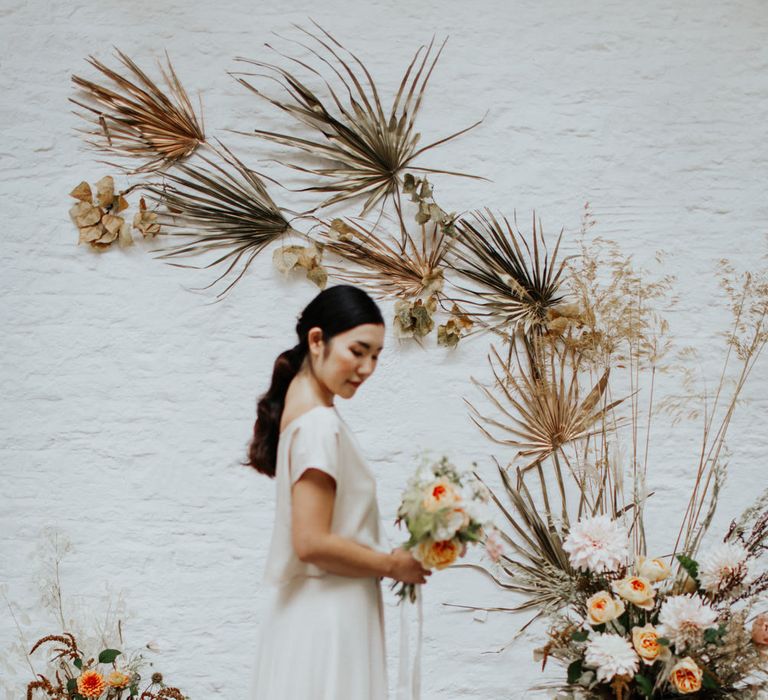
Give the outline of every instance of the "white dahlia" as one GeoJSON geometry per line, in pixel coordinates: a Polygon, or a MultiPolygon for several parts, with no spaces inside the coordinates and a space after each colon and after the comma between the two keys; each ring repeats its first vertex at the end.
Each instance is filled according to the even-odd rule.
{"type": "Polygon", "coordinates": [[[564,548],[569,554],[569,560],[573,567],[598,573],[614,570],[626,563],[628,556],[627,542],[629,534],[623,525],[606,515],[601,515],[580,520],[570,531],[564,542],[564,548]]]}
{"type": "Polygon", "coordinates": [[[696,642],[701,636],[705,629],[713,626],[717,619],[717,612],[695,595],[679,595],[668,597],[662,605],[659,615],[659,634],[672,642],[679,651],[687,645],[696,642]]]}
{"type": "Polygon", "coordinates": [[[723,543],[711,549],[699,559],[699,577],[701,588],[710,593],[716,594],[723,588],[729,588],[740,584],[745,580],[749,572],[749,567],[747,559],[748,553],[744,547],[736,543],[723,543]]]}
{"type": "Polygon", "coordinates": [[[598,681],[607,682],[617,676],[627,675],[634,677],[639,665],[639,657],[628,640],[616,634],[597,634],[591,636],[586,648],[584,661],[585,665],[596,669],[596,677],[598,681]]]}

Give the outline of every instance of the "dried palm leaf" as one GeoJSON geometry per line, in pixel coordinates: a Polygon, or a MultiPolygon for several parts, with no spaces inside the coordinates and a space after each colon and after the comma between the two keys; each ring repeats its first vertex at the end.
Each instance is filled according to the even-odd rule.
{"type": "MultiPolygon", "coordinates": [[[[575,583],[568,556],[562,546],[568,529],[563,524],[557,525],[540,514],[540,509],[534,501],[519,472],[515,484],[504,468],[496,462],[506,499],[502,499],[495,491],[486,484],[492,499],[503,517],[501,535],[508,551],[500,558],[500,571],[498,575],[479,565],[467,564],[453,565],[457,568],[472,568],[480,570],[502,588],[523,597],[523,602],[506,609],[511,612],[536,611],[536,615],[551,614],[573,601],[576,596],[575,583]]],[[[479,475],[474,475],[482,481],[479,475]]]]}
{"type": "Polygon", "coordinates": [[[498,374],[489,354],[488,358],[495,378],[495,385],[509,404],[507,409],[495,395],[493,391],[471,378],[505,417],[506,423],[484,416],[465,398],[466,403],[477,418],[470,416],[472,420],[488,438],[497,443],[518,448],[517,456],[533,458],[523,471],[533,468],[549,457],[554,456],[567,444],[616,427],[616,420],[608,424],[603,420],[611,410],[623,402],[624,398],[606,404],[603,400],[610,370],[606,370],[586,397],[582,399],[578,380],[579,356],[567,348],[560,350],[550,347],[549,362],[530,360],[525,366],[521,361],[516,346],[512,346],[519,370],[516,374],[499,355],[495,347],[490,347],[503,372],[503,377],[498,374]],[[497,438],[486,429],[488,424],[511,435],[506,438],[497,438]]]}
{"type": "Polygon", "coordinates": [[[515,231],[505,217],[499,222],[489,209],[473,212],[471,219],[463,218],[455,223],[456,243],[445,263],[460,274],[481,285],[481,289],[470,289],[454,283],[457,288],[469,294],[471,298],[456,300],[477,308],[472,313],[473,317],[480,319],[487,317],[493,330],[502,330],[510,335],[519,329],[526,333],[546,331],[552,311],[563,298],[559,291],[565,260],[556,263],[562,232],[550,257],[547,250],[540,222],[537,229],[535,214],[533,220],[533,231],[530,245],[520,233],[515,231]]]}
{"type": "Polygon", "coordinates": [[[445,43],[440,46],[430,63],[434,39],[419,58],[425,47],[419,48],[407,68],[388,115],[384,111],[378,90],[370,73],[358,57],[347,49],[318,24],[313,22],[320,32],[319,36],[297,26],[314,44],[295,41],[335,75],[343,88],[338,94],[321,72],[302,60],[277,52],[286,59],[302,67],[325,84],[330,98],[325,102],[290,71],[273,64],[241,57],[237,60],[262,68],[288,92],[289,99],[273,98],[263,93],[243,77],[264,74],[240,72],[232,74],[245,87],[317,133],[315,139],[257,129],[254,133],[262,138],[306,152],[329,163],[326,167],[308,168],[293,163],[291,168],[330,180],[324,184],[307,187],[300,190],[333,193],[315,209],[363,195],[367,196],[360,216],[364,216],[380,202],[392,196],[399,211],[399,186],[403,170],[407,167],[417,170],[475,177],[450,171],[414,167],[411,163],[421,154],[470,130],[483,120],[418,149],[420,134],[414,130],[415,121],[430,77],[445,43]],[[341,52],[346,53],[352,60],[342,58],[341,52]]]}
{"type": "MultiPolygon", "coordinates": [[[[257,254],[266,246],[291,229],[288,222],[270,196],[262,179],[245,165],[227,149],[222,146],[217,152],[225,162],[221,165],[202,155],[197,156],[211,167],[195,166],[188,163],[180,164],[172,171],[164,174],[167,182],[160,184],[149,184],[144,186],[153,201],[167,210],[158,212],[158,221],[161,226],[159,235],[182,236],[191,239],[172,248],[158,257],[165,258],[197,254],[213,250],[228,249],[227,253],[206,265],[202,269],[230,261],[224,273],[203,289],[216,284],[233,270],[244,255],[247,260],[234,280],[216,296],[221,297],[240,280],[257,254]],[[167,234],[167,229],[180,229],[167,234]]],[[[168,262],[174,266],[201,269],[197,266],[168,262]]]]}
{"type": "Polygon", "coordinates": [[[92,138],[86,141],[102,151],[125,157],[148,159],[146,163],[130,172],[136,173],[159,169],[190,156],[205,140],[204,129],[194,112],[189,98],[166,53],[167,70],[159,66],[169,92],[169,96],[139,68],[127,55],[116,49],[117,56],[128,71],[128,78],[108,67],[92,56],[87,59],[90,64],[117,86],[117,91],[76,75],[71,80],[86,93],[88,100],[83,102],[70,98],[71,102],[86,109],[88,113],[79,115],[93,124],[95,128],[83,131],[92,138]]]}
{"type": "Polygon", "coordinates": [[[429,233],[425,230],[419,243],[407,231],[404,236],[405,244],[404,250],[388,236],[381,235],[358,220],[349,218],[333,220],[320,231],[324,248],[363,268],[355,270],[348,267],[328,266],[339,279],[367,287],[379,297],[394,297],[402,299],[411,299],[423,296],[439,295],[444,285],[443,262],[449,241],[436,224],[429,233]]]}

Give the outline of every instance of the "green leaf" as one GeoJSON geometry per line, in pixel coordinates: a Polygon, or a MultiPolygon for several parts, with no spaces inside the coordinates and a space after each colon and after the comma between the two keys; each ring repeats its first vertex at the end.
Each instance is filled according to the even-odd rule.
{"type": "Polygon", "coordinates": [[[641,693],[646,697],[650,698],[653,694],[653,684],[651,680],[645,676],[641,674],[635,674],[635,680],[639,687],[641,693]]]}
{"type": "Polygon", "coordinates": [[[583,642],[588,638],[589,634],[587,630],[575,630],[571,635],[572,639],[577,642],[583,642]]]}
{"type": "Polygon", "coordinates": [[[704,632],[704,639],[707,643],[716,644],[720,643],[726,631],[725,625],[721,623],[717,628],[707,628],[704,632]]]}
{"type": "Polygon", "coordinates": [[[113,649],[106,649],[101,651],[98,658],[98,663],[112,663],[116,658],[116,657],[122,653],[121,651],[113,649]]]}
{"type": "Polygon", "coordinates": [[[717,689],[720,687],[713,675],[705,669],[703,672],[702,687],[706,689],[713,690],[717,689]]]}
{"type": "Polygon", "coordinates": [[[74,659],[73,663],[77,668],[82,670],[83,663],[81,658],[78,657],[74,659]]]}
{"type": "Polygon", "coordinates": [[[684,555],[677,555],[677,559],[683,568],[696,583],[697,587],[699,586],[698,570],[699,566],[696,561],[684,555]]]}
{"type": "Polygon", "coordinates": [[[664,637],[658,637],[656,641],[659,645],[663,646],[668,647],[670,646],[671,642],[668,638],[664,637]]]}
{"type": "Polygon", "coordinates": [[[67,681],[67,685],[66,687],[68,692],[72,693],[73,692],[77,689],[77,682],[75,678],[72,678],[67,681]]]}
{"type": "Polygon", "coordinates": [[[567,672],[567,679],[569,684],[573,684],[577,682],[581,676],[583,672],[583,663],[581,659],[577,659],[571,663],[568,667],[567,672]]]}

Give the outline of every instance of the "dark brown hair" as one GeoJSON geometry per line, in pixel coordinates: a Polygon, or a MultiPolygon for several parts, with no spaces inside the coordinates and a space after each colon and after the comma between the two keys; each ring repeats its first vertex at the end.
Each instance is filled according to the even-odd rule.
{"type": "Polygon", "coordinates": [[[270,387],[259,399],[257,405],[257,419],[254,426],[253,437],[248,449],[248,460],[243,464],[271,477],[275,475],[279,429],[288,387],[300,368],[308,350],[307,334],[311,328],[320,327],[324,343],[328,344],[334,336],[363,324],[385,324],[378,305],[363,289],[350,285],[336,285],[322,291],[305,307],[296,324],[298,343],[293,347],[281,353],[275,360],[270,387]]]}

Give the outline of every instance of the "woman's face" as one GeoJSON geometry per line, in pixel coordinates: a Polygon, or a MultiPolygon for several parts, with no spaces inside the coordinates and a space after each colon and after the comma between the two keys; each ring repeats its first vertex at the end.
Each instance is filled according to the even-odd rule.
{"type": "Polygon", "coordinates": [[[333,337],[327,346],[322,342],[322,331],[318,327],[310,330],[308,336],[309,346],[316,375],[325,385],[329,391],[344,398],[352,398],[360,386],[375,370],[379,354],[382,350],[385,330],[382,324],[363,324],[333,337]]]}

